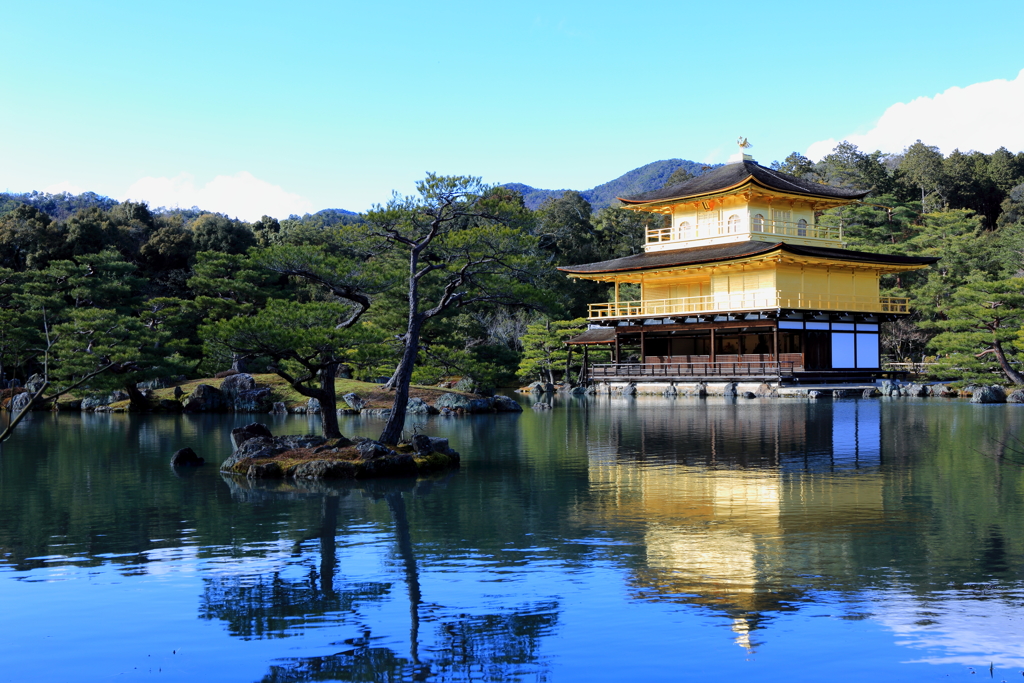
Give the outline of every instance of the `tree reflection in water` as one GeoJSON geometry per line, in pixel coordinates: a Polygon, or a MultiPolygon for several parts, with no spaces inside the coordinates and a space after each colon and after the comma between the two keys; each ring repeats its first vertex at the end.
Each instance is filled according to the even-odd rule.
{"type": "MultiPolygon", "coordinates": [[[[558,603],[552,600],[534,603],[492,614],[440,616],[446,608],[433,604],[424,616],[419,573],[404,495],[426,495],[432,483],[411,481],[383,482],[351,483],[367,496],[386,502],[405,579],[410,619],[409,655],[370,642],[380,639],[362,624],[363,637],[344,641],[351,648],[331,655],[279,660],[262,680],[268,682],[334,680],[357,681],[408,681],[462,679],[503,680],[529,672],[540,673],[539,644],[557,622],[558,603]],[[421,620],[433,625],[426,656],[421,655],[421,620]]],[[[319,539],[320,567],[309,566],[304,579],[287,579],[278,570],[269,575],[207,579],[200,609],[202,618],[225,620],[231,634],[243,638],[275,638],[301,633],[301,627],[322,622],[328,614],[332,624],[359,623],[359,605],[386,599],[391,593],[391,583],[365,582],[336,587],[337,552],[336,537],[340,493],[329,484],[315,484],[310,487],[322,497],[320,524],[315,534],[296,542],[296,553],[303,540],[319,539]]],[[[225,477],[235,496],[246,500],[275,495],[273,489],[254,489],[252,483],[225,477]]],[[[296,496],[294,488],[278,495],[296,496]]]]}
{"type": "Polygon", "coordinates": [[[437,625],[438,643],[431,651],[431,656],[424,662],[401,656],[389,648],[362,646],[329,656],[291,659],[270,667],[270,672],[262,679],[262,683],[282,683],[294,681],[398,681],[447,680],[507,680],[539,671],[538,651],[540,638],[548,633],[557,621],[557,602],[533,604],[522,609],[503,613],[439,621],[437,625]]]}
{"type": "MultiPolygon", "coordinates": [[[[321,507],[320,526],[315,536],[320,542],[320,567],[309,566],[306,577],[299,579],[284,578],[281,571],[249,576],[218,577],[204,580],[205,586],[200,605],[200,617],[225,621],[232,635],[247,639],[282,637],[298,633],[297,628],[330,614],[339,616],[338,621],[345,621],[345,616],[352,614],[360,603],[381,600],[390,593],[391,584],[383,582],[366,582],[354,584],[338,592],[334,585],[337,563],[336,538],[339,498],[338,494],[324,493],[321,507]]],[[[296,549],[302,543],[302,539],[296,543],[296,549]]]]}

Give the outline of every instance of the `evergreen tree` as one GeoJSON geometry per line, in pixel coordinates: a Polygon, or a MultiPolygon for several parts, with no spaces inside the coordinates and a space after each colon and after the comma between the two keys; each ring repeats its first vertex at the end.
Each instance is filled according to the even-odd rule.
{"type": "Polygon", "coordinates": [[[976,280],[954,290],[941,310],[945,318],[932,324],[941,332],[931,340],[931,347],[948,357],[942,360],[942,368],[954,368],[962,376],[973,378],[989,378],[994,373],[1001,373],[1013,384],[1024,384],[1024,377],[1014,362],[1016,354],[1024,341],[1020,331],[1024,323],[1024,278],[1012,278],[991,282],[976,280]]]}
{"type": "Polygon", "coordinates": [[[525,381],[536,379],[553,383],[559,378],[567,379],[570,373],[579,369],[578,364],[571,367],[567,365],[569,355],[566,341],[580,334],[587,329],[588,322],[583,317],[571,320],[546,321],[529,325],[522,341],[524,351],[518,374],[525,381]]]}

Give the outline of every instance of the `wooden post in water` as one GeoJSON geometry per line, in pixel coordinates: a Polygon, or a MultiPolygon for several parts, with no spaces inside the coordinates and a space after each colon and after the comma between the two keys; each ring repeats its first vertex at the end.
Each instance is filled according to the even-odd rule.
{"type": "Polygon", "coordinates": [[[781,356],[779,350],[779,332],[778,321],[776,321],[773,330],[773,346],[774,360],[776,364],[780,379],[781,381],[781,375],[782,371],[781,364],[781,356]]]}
{"type": "Polygon", "coordinates": [[[579,381],[580,385],[589,385],[588,367],[589,361],[589,345],[584,345],[583,349],[583,361],[579,381]]]}

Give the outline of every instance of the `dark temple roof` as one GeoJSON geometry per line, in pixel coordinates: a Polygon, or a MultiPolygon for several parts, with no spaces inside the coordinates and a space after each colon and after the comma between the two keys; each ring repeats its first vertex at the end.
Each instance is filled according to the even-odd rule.
{"type": "Polygon", "coordinates": [[[619,272],[638,271],[725,261],[762,255],[781,250],[796,255],[833,259],[838,261],[857,262],[901,266],[924,266],[937,262],[939,257],[917,257],[871,253],[832,248],[804,246],[780,242],[744,241],[718,245],[712,245],[666,251],[648,252],[602,262],[559,267],[562,272],[581,275],[619,272]]]}
{"type": "Polygon", "coordinates": [[[718,193],[751,182],[766,188],[786,193],[834,199],[857,200],[869,193],[855,190],[824,185],[805,180],[761,166],[753,161],[744,161],[724,165],[698,177],[687,180],[669,187],[618,199],[628,205],[694,197],[718,193]]]}
{"type": "Polygon", "coordinates": [[[567,344],[577,345],[592,344],[609,344],[614,343],[616,332],[615,327],[599,327],[589,329],[581,334],[570,339],[565,342],[567,344]]]}

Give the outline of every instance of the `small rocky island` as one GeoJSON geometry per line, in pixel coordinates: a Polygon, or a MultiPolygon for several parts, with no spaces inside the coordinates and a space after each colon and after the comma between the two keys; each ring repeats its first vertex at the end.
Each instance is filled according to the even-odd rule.
{"type": "Polygon", "coordinates": [[[231,437],[234,453],[220,465],[222,472],[245,476],[252,479],[357,479],[415,475],[456,468],[460,465],[460,455],[450,448],[447,439],[416,434],[409,443],[391,448],[373,440],[360,437],[330,439],[314,435],[274,437],[268,427],[260,422],[232,430],[231,437]]]}

